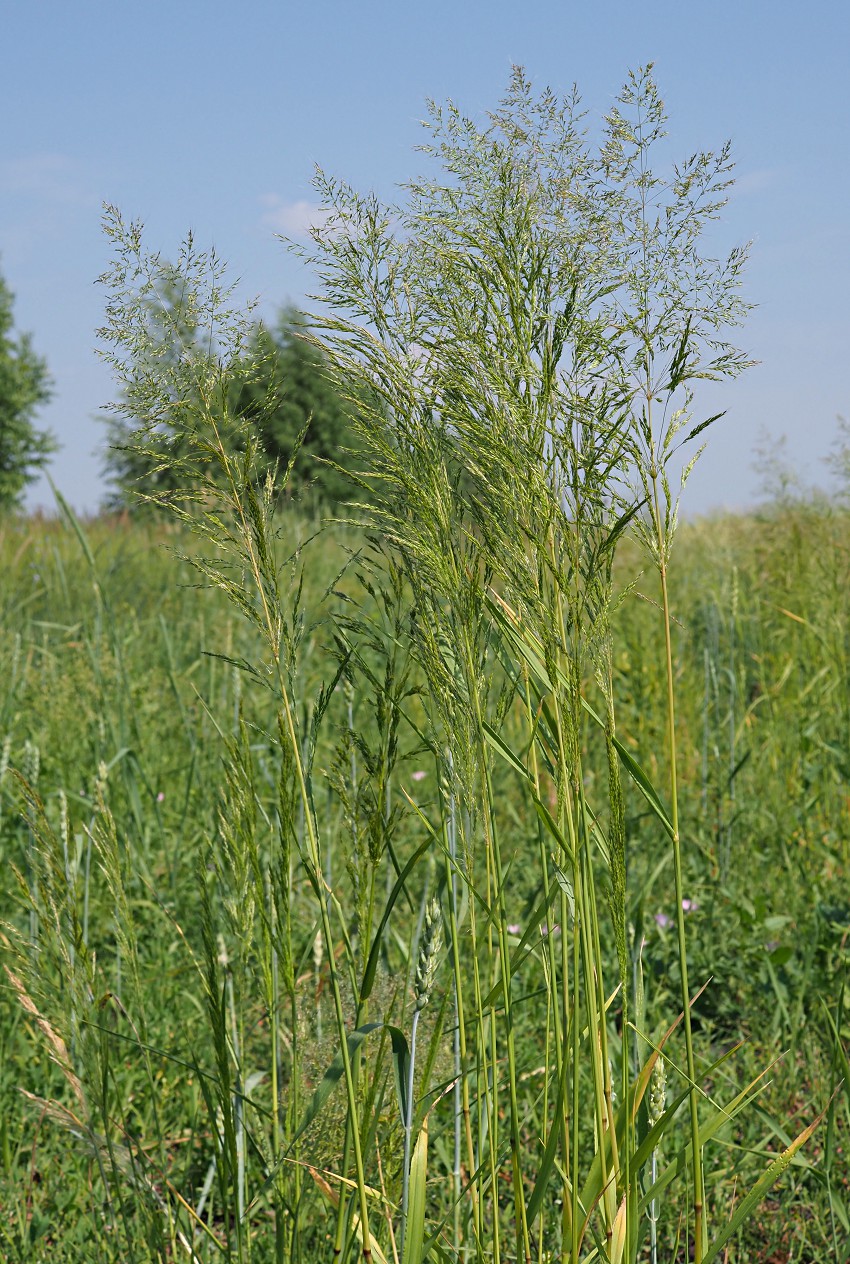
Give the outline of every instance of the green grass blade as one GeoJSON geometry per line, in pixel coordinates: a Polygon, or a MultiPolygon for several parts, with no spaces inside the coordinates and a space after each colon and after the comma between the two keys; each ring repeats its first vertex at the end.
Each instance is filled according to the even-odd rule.
{"type": "Polygon", "coordinates": [[[811,1137],[825,1116],[827,1110],[823,1110],[768,1167],[738,1206],[727,1224],[714,1241],[710,1244],[706,1253],[703,1257],[703,1264],[710,1264],[717,1256],[788,1168],[797,1152],[811,1137]]]}
{"type": "Polygon", "coordinates": [[[375,933],[360,988],[360,1003],[363,1004],[370,996],[373,988],[383,942],[383,934],[397,899],[405,887],[406,881],[419,859],[432,845],[432,838],[426,838],[407,861],[390,893],[380,922],[375,933]]]}
{"type": "Polygon", "coordinates": [[[395,1026],[389,1026],[388,1029],[391,1039],[395,1083],[402,1127],[405,1127],[408,1116],[408,1089],[410,1069],[410,1051],[405,1033],[395,1026]]]}
{"type": "Polygon", "coordinates": [[[428,1121],[426,1116],[419,1132],[411,1161],[408,1213],[402,1264],[421,1264],[423,1257],[426,1196],[428,1131],[428,1121]]]}

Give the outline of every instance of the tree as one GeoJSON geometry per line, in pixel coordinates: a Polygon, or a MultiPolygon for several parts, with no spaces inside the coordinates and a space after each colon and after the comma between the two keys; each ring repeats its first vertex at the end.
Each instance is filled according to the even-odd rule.
{"type": "MultiPolygon", "coordinates": [[[[103,420],[108,430],[103,470],[112,488],[105,505],[113,511],[179,497],[192,477],[200,482],[214,476],[215,463],[211,448],[212,433],[216,420],[223,433],[227,430],[226,403],[209,393],[209,365],[214,356],[208,314],[197,301],[193,283],[198,271],[215,262],[204,254],[196,255],[189,239],[176,264],[156,258],[135,310],[135,380],[127,380],[123,394],[103,420]],[[153,379],[167,378],[172,386],[151,408],[145,391],[153,379]]],[[[241,445],[230,429],[228,448],[234,451],[241,445]]]]}
{"type": "Polygon", "coordinates": [[[346,471],[364,460],[363,446],[353,428],[354,405],[346,400],[340,387],[332,380],[325,354],[309,340],[304,317],[293,308],[282,309],[273,325],[258,324],[249,343],[247,361],[253,367],[233,391],[232,406],[237,414],[256,426],[267,460],[285,469],[293,462],[287,491],[312,506],[334,510],[353,497],[354,484],[346,471]]]}
{"type": "MultiPolygon", "coordinates": [[[[276,466],[282,473],[293,465],[286,483],[287,495],[312,508],[336,510],[355,490],[343,468],[361,446],[352,427],[352,409],[329,376],[324,354],[310,342],[303,318],[294,308],[284,308],[271,326],[259,321],[250,329],[240,352],[233,360],[217,414],[226,430],[232,455],[245,454],[248,433],[257,439],[255,463],[260,477],[276,466]]],[[[186,481],[186,462],[212,455],[195,432],[190,440],[172,406],[142,424],[142,412],[126,399],[117,413],[107,419],[109,445],[106,458],[107,473],[115,488],[110,500],[111,508],[125,508],[141,497],[178,496],[186,481]]],[[[164,263],[158,281],[145,302],[147,345],[144,358],[161,373],[171,367],[184,373],[195,368],[201,381],[210,343],[200,313],[193,304],[179,267],[164,263]]],[[[197,419],[204,409],[193,408],[197,419]]]]}
{"type": "Polygon", "coordinates": [[[34,419],[37,409],[51,398],[52,389],[46,361],[34,352],[30,334],[13,334],[13,295],[0,275],[0,513],[19,508],[25,488],[45,465],[57,446],[55,438],[49,431],[36,429],[34,419]]]}

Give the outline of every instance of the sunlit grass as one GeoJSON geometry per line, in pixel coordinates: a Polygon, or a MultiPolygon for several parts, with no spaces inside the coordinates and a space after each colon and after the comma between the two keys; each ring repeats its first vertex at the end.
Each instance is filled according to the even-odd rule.
{"type": "MultiPolygon", "coordinates": [[[[203,998],[197,868],[217,834],[218,806],[226,790],[223,736],[234,736],[240,700],[251,729],[257,800],[273,813],[272,751],[262,695],[204,650],[229,642],[233,652],[252,648],[228,607],[212,591],[183,587],[187,574],[161,546],[164,532],[112,522],[86,524],[102,595],[69,525],[45,522],[6,528],[4,538],[5,676],[2,853],[29,883],[33,850],[9,767],[33,774],[33,749],[40,753],[37,779],[65,872],[60,789],[67,795],[68,870],[83,943],[96,950],[94,1017],[108,1031],[116,1138],[158,1150],[173,1188],[213,1227],[223,1213],[213,1185],[202,1199],[214,1152],[202,1075],[216,1075],[203,998]],[[106,782],[125,858],[127,901],[139,946],[139,1001],[154,1062],[155,1101],[132,1027],[121,1015],[129,986],[115,931],[115,901],[88,833],[102,816],[95,797],[99,763],[112,764],[106,782]],[[132,716],[139,735],[134,757],[123,754],[122,726],[132,716]],[[116,615],[118,646],[109,649],[102,619],[104,602],[116,615]]],[[[836,645],[815,632],[843,618],[844,585],[824,589],[823,574],[842,575],[844,515],[803,510],[763,519],[728,519],[683,528],[674,598],[678,621],[674,637],[686,789],[683,812],[698,846],[686,865],[692,969],[697,986],[712,978],[696,1009],[700,1061],[744,1037],[749,1043],[716,1073],[727,1098],[786,1049],[763,1099],[776,1132],[761,1117],[742,1116],[706,1172],[712,1206],[731,1206],[738,1171],[758,1171],[765,1161],[744,1151],[781,1147],[781,1131],[814,1119],[831,1092],[833,1055],[818,997],[838,1016],[845,960],[847,803],[839,736],[846,721],[836,645]],[[793,551],[803,532],[812,545],[805,567],[793,551]]],[[[115,1239],[110,1200],[93,1178],[93,1146],[68,1134],[19,1090],[75,1108],[73,1093],[13,993],[2,1001],[4,1251],[9,1259],[39,1259],[51,1241],[57,1259],[134,1258],[115,1239]]],[[[677,1011],[671,874],[652,823],[637,801],[626,817],[634,851],[629,894],[630,934],[645,941],[641,956],[647,1030],[654,1039],[677,1011]]],[[[770,1258],[767,1243],[798,1243],[796,1259],[820,1259],[831,1248],[830,1205],[818,1174],[829,1162],[838,1240],[843,1241],[847,1170],[821,1130],[808,1156],[816,1168],[793,1167],[758,1221],[742,1259],[770,1258]]],[[[293,886],[294,997],[281,1006],[279,1038],[286,1050],[294,1012],[300,1041],[301,1115],[335,1055],[322,952],[316,953],[310,891],[293,886]]],[[[616,612],[621,735],[636,755],[653,748],[664,725],[656,700],[664,663],[645,649],[656,610],[637,593],[616,612]]],[[[328,1217],[321,1190],[337,1167],[346,1121],[338,1089],[302,1135],[300,1181],[304,1251],[319,1251],[328,1217]]],[[[518,1086],[530,1142],[544,1106],[544,1076],[532,1053],[551,1008],[530,973],[562,939],[537,932],[522,978],[528,997],[517,1007],[518,1086]]],[[[429,837],[405,795],[429,815],[440,794],[436,769],[410,730],[399,735],[403,762],[393,778],[394,849],[401,864],[429,837]]],[[[452,1001],[446,1003],[451,935],[437,974],[437,999],[423,1011],[419,1045],[432,1062],[435,1088],[452,1080],[452,1001]]],[[[514,823],[508,941],[517,947],[541,898],[532,875],[538,843],[514,823]]],[[[249,962],[242,1061],[254,1095],[270,1101],[266,1021],[249,962]]],[[[451,1093],[431,1116],[430,1214],[448,1214],[453,1160],[451,1093]],[[442,1196],[436,1180],[443,1169],[449,1182],[442,1196]]],[[[320,803],[332,838],[331,880],[343,899],[350,883],[350,810],[327,788],[320,803]]],[[[39,1006],[73,1051],[67,995],[52,992],[50,928],[39,923],[39,1006]]],[[[371,1015],[391,1013],[404,977],[416,974],[396,934],[376,975],[371,1015]]],[[[380,1156],[388,1194],[399,1177],[404,1134],[390,1095],[380,1156]]],[[[348,703],[339,691],[327,761],[344,748],[336,776],[351,776],[348,703]]],[[[327,539],[308,568],[306,605],[311,608],[335,574],[327,539]]],[[[8,883],[3,916],[27,938],[33,933],[25,898],[8,883]]],[[[351,720],[364,736],[373,733],[368,684],[361,679],[352,694],[351,720]]],[[[677,1221],[663,1197],[659,1207],[660,1258],[669,1258],[677,1221]]],[[[135,1259],[152,1259],[139,1206],[129,1221],[135,1259]]],[[[497,774],[510,821],[521,821],[521,796],[515,781],[497,774]]],[[[275,1258],[262,1218],[255,1227],[254,1258],[275,1258]]],[[[397,878],[388,856],[374,886],[382,894],[397,878]]],[[[439,884],[445,861],[430,857],[427,885],[439,884]]],[[[278,1088],[286,1110],[291,1081],[283,1059],[278,1088]]],[[[198,1252],[220,1253],[196,1226],[198,1252]]],[[[846,1107],[838,1097],[835,1130],[843,1134],[846,1107]]],[[[354,550],[363,542],[350,532],[336,542],[354,550]]],[[[332,638],[319,630],[313,642],[317,656],[332,638]]],[[[412,719],[423,723],[416,695],[407,704],[412,719]]],[[[415,935],[418,912],[400,920],[415,935]]],[[[260,1159],[248,1151],[246,1181],[260,1159]]],[[[376,606],[375,625],[391,627],[376,606]]],[[[365,757],[354,749],[355,775],[365,757]]]]}
{"type": "Polygon", "coordinates": [[[588,149],[574,101],[535,95],[520,72],[482,132],[450,106],[432,111],[432,137],[447,183],[410,183],[404,216],[319,175],[331,216],[314,232],[311,260],[324,288],[314,328],[355,410],[371,490],[367,525],[307,524],[280,508],[286,470],[260,474],[257,438],[228,408],[246,329],[217,260],[186,243],[177,270],[194,317],[210,325],[204,351],[153,346],[148,318],[163,264],[113,210],[105,344],[141,445],[174,476],[147,519],[80,524],[58,497],[59,521],[6,527],[2,841],[7,868],[3,1192],[7,1257],[130,1260],[599,1261],[748,1259],[786,1207],[808,1207],[792,1240],[796,1259],[820,1258],[850,1235],[841,1142],[844,1130],[847,763],[850,736],[844,514],[827,506],[786,505],[782,514],[678,527],[677,450],[705,432],[692,396],[702,378],[735,377],[747,364],[724,334],[747,310],[737,291],[744,250],[721,262],[698,254],[699,228],[721,208],[730,170],[729,150],[694,156],[665,181],[649,168],[664,112],[648,70],[629,77],[597,156],[588,149]]]}

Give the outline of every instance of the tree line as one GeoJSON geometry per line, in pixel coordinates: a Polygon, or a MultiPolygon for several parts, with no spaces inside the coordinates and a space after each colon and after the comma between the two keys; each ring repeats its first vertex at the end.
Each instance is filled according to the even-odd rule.
{"type": "MultiPolygon", "coordinates": [[[[289,470],[284,494],[309,512],[335,512],[353,497],[360,498],[346,470],[356,468],[362,453],[352,425],[352,403],[331,376],[323,353],[311,342],[302,316],[294,307],[284,307],[270,322],[256,321],[235,365],[229,395],[221,407],[239,423],[230,432],[234,437],[252,431],[256,437],[258,478],[271,469],[289,470]]],[[[53,432],[38,425],[38,411],[52,398],[54,384],[45,358],[35,352],[31,334],[15,332],[13,293],[0,275],[0,514],[21,510],[26,490],[60,447],[53,432]]],[[[133,511],[146,504],[148,496],[179,490],[177,484],[179,461],[177,430],[165,416],[153,427],[143,428],[124,407],[103,417],[106,441],[102,456],[108,491],[102,508],[112,512],[133,511]]],[[[160,358],[201,359],[207,352],[200,314],[183,308],[174,273],[167,272],[163,288],[148,301],[149,355],[160,358]]]]}

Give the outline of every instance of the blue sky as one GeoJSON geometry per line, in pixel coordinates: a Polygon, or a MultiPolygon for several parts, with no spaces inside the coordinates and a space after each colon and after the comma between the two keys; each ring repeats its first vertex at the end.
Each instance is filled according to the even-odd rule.
{"type": "MultiPolygon", "coordinates": [[[[834,438],[836,414],[850,412],[850,8],[845,1],[715,0],[708,4],[569,0],[385,2],[301,2],[190,0],[5,0],[3,19],[4,72],[0,84],[0,270],[15,293],[16,325],[32,333],[55,378],[55,398],[40,416],[63,444],[51,474],[77,509],[94,512],[103,493],[96,450],[104,439],[94,414],[114,394],[109,374],[93,353],[105,295],[93,282],[109,261],[99,222],[104,201],[145,222],[147,244],[172,258],[189,227],[199,245],[214,245],[265,313],[311,290],[310,276],[285,253],[274,232],[297,230],[309,216],[314,165],[390,199],[395,185],[423,167],[415,152],[426,98],[451,98],[475,117],[497,104],[514,64],[524,65],[535,84],[564,93],[576,82],[593,124],[611,105],[629,68],[651,61],[669,112],[670,153],[679,158],[732,138],[740,182],[713,239],[719,251],[753,238],[745,295],[757,305],[739,340],[760,364],[743,379],[701,397],[705,410],[727,409],[687,490],[691,511],[750,505],[759,495],[752,454],[761,434],[787,437],[785,454],[810,481],[826,481],[820,462],[834,438]]],[[[51,504],[50,490],[42,481],[30,495],[30,505],[51,504]]]]}

